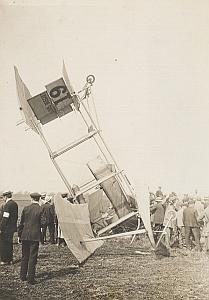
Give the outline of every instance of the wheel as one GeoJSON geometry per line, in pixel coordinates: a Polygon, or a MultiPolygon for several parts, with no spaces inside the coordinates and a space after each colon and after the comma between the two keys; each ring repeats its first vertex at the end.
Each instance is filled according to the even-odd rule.
{"type": "Polygon", "coordinates": [[[87,83],[92,84],[95,82],[95,76],[93,75],[88,75],[86,79],[87,83]]]}

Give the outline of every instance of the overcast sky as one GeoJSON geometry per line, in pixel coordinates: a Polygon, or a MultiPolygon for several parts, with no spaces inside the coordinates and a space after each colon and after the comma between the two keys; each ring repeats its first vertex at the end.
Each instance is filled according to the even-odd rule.
{"type": "MultiPolygon", "coordinates": [[[[170,1],[157,0],[117,1],[50,1],[51,6],[47,5],[47,1],[34,1],[0,1],[0,34],[1,38],[0,49],[0,94],[1,98],[0,133],[0,190],[9,189],[16,191],[63,191],[65,188],[55,169],[41,140],[33,131],[24,131],[25,125],[16,126],[16,122],[21,119],[18,107],[13,65],[16,65],[22,78],[33,96],[45,90],[44,86],[62,76],[62,60],[64,59],[72,83],[77,91],[85,84],[85,79],[88,74],[94,74],[96,78],[93,90],[94,98],[97,108],[103,135],[121,168],[126,170],[127,175],[135,187],[139,187],[142,183],[150,186],[151,191],[161,185],[164,191],[188,192],[192,194],[196,188],[202,194],[209,194],[209,1],[176,0],[170,1]]],[[[66,126],[70,114],[64,118],[46,125],[44,129],[52,142],[58,146],[62,138],[71,143],[71,134],[79,137],[80,126],[66,126]]],[[[71,183],[82,183],[85,179],[82,169],[85,164],[84,157],[64,157],[62,163],[71,183]]]]}

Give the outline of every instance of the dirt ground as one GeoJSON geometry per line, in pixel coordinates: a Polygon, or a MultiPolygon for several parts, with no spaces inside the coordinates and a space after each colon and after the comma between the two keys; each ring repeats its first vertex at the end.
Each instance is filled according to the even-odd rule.
{"type": "Polygon", "coordinates": [[[108,241],[90,257],[82,267],[78,267],[76,259],[72,255],[67,247],[58,247],[55,245],[48,245],[40,246],[39,257],[37,267],[37,284],[33,286],[29,286],[19,280],[20,261],[21,253],[21,245],[14,244],[14,265],[8,266],[0,266],[0,299],[101,299],[199,299],[209,299],[209,257],[204,253],[193,252],[189,253],[181,250],[173,250],[171,257],[158,258],[150,249],[147,242],[140,240],[135,240],[131,246],[130,239],[121,239],[108,241]],[[136,250],[146,253],[135,253],[136,250]]]}

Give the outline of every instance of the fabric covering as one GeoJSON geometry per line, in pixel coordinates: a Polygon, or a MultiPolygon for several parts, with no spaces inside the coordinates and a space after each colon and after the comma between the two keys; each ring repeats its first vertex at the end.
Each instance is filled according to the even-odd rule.
{"type": "MultiPolygon", "coordinates": [[[[124,193],[116,179],[112,177],[107,180],[103,182],[100,184],[105,193],[112,204],[118,217],[122,217],[128,214],[131,210],[130,205],[127,200],[124,193]]],[[[110,164],[106,164],[100,157],[97,157],[97,159],[88,163],[87,165],[90,170],[97,180],[101,179],[114,173],[114,166],[110,164]]]]}
{"type": "Polygon", "coordinates": [[[102,189],[100,189],[90,194],[86,195],[87,203],[88,201],[88,206],[92,228],[93,231],[96,232],[107,226],[111,223],[117,220],[118,220],[118,218],[113,208],[111,203],[102,189]]]}
{"type": "Polygon", "coordinates": [[[100,189],[86,196],[88,202],[88,206],[90,215],[90,219],[91,223],[93,223],[98,219],[102,217],[102,216],[108,209],[111,205],[111,203],[104,193],[102,189],[100,189]]]}
{"type": "Polygon", "coordinates": [[[152,246],[155,247],[155,243],[154,239],[151,225],[150,212],[150,203],[149,196],[147,191],[147,187],[143,185],[143,186],[136,188],[136,199],[138,206],[139,212],[143,222],[152,246]]]}
{"type": "Polygon", "coordinates": [[[14,67],[15,72],[15,76],[16,82],[17,92],[19,100],[20,109],[23,115],[24,119],[24,120],[29,127],[34,131],[39,134],[39,131],[41,131],[41,128],[32,110],[27,101],[27,100],[31,98],[31,95],[28,89],[25,84],[22,80],[20,76],[16,67],[14,67]],[[36,129],[38,128],[39,130],[36,129]]]}
{"type": "Polygon", "coordinates": [[[62,198],[60,193],[55,196],[55,209],[57,216],[59,225],[61,229],[66,242],[68,247],[76,258],[80,263],[86,260],[93,252],[104,243],[101,241],[83,242],[84,239],[89,239],[94,237],[91,227],[89,217],[88,204],[72,204],[67,200],[62,198]]]}

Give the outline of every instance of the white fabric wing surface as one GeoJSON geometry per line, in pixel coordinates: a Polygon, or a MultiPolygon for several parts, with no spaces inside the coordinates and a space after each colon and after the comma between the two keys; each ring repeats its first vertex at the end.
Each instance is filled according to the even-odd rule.
{"type": "Polygon", "coordinates": [[[90,239],[94,237],[91,227],[89,215],[88,204],[72,204],[67,200],[63,199],[59,193],[55,197],[55,208],[58,219],[58,222],[63,234],[63,235],[68,247],[76,258],[80,263],[84,261],[92,254],[93,254],[96,249],[100,247],[103,243],[102,241],[82,242],[86,239],[90,239]]]}

